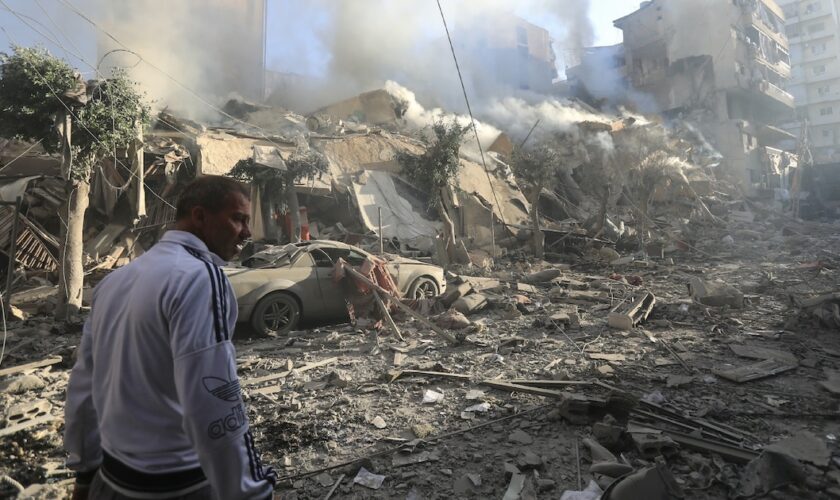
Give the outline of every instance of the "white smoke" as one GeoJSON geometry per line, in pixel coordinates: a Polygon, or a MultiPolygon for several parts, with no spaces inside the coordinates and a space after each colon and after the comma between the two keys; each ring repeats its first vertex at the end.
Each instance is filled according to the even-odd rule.
{"type": "MultiPolygon", "coordinates": [[[[465,111],[463,95],[436,1],[415,2],[379,0],[283,0],[277,9],[289,9],[294,13],[274,28],[282,32],[296,32],[302,29],[296,20],[306,12],[316,10],[322,13],[324,23],[313,34],[315,40],[302,41],[294,37],[289,43],[302,44],[299,52],[306,55],[298,60],[288,46],[283,49],[284,58],[271,61],[271,65],[292,73],[306,72],[313,44],[319,45],[329,56],[321,86],[307,82],[306,89],[287,88],[277,97],[278,103],[304,113],[368,90],[381,88],[387,80],[397,81],[413,90],[421,102],[461,112],[465,111]]],[[[499,0],[441,0],[469,94],[478,106],[483,99],[515,94],[527,99],[535,99],[533,92],[521,91],[518,85],[500,85],[501,80],[515,81],[524,69],[477,59],[464,47],[495,43],[484,36],[490,26],[491,33],[495,23],[505,23],[518,16],[552,30],[555,52],[580,48],[593,42],[593,29],[588,18],[589,0],[530,0],[519,2],[499,0]]],[[[506,43],[515,48],[514,30],[509,29],[506,43]]],[[[540,44],[532,40],[532,48],[540,44]]]]}
{"type": "Polygon", "coordinates": [[[109,33],[147,62],[140,62],[137,55],[122,50],[123,46],[105,35],[97,34],[98,58],[117,48],[102,63],[103,73],[116,66],[129,68],[129,73],[153,101],[156,107],[167,107],[196,119],[211,119],[220,117],[212,106],[220,107],[229,96],[241,96],[256,100],[262,100],[263,68],[263,2],[259,0],[236,1],[228,0],[134,0],[127,2],[104,0],[87,0],[90,15],[109,33]]]}

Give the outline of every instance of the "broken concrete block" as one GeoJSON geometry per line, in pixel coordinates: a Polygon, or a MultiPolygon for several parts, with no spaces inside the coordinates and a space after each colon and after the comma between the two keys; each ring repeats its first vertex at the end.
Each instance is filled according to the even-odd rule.
{"type": "Polygon", "coordinates": [[[617,309],[611,312],[608,316],[608,323],[610,327],[622,330],[630,330],[645,321],[651,313],[656,303],[656,298],[652,293],[646,292],[633,302],[617,309]]]}
{"type": "Polygon", "coordinates": [[[46,387],[46,383],[39,377],[33,374],[22,376],[17,378],[8,383],[6,387],[6,392],[13,394],[22,394],[34,390],[38,390],[46,387]]]}
{"type": "Polygon", "coordinates": [[[562,271],[558,269],[547,269],[529,275],[525,277],[523,281],[530,284],[545,283],[554,280],[562,275],[562,271]]]}
{"type": "Polygon", "coordinates": [[[738,309],[743,308],[744,304],[744,294],[736,288],[719,280],[715,281],[708,281],[694,277],[688,282],[689,293],[692,298],[702,304],[711,307],[722,307],[727,306],[738,309]]]}
{"type": "Polygon", "coordinates": [[[9,407],[6,413],[6,427],[10,426],[20,424],[48,415],[52,406],[50,402],[46,400],[40,400],[38,401],[21,403],[9,407]]]}
{"type": "Polygon", "coordinates": [[[388,425],[385,421],[381,416],[376,416],[370,423],[378,429],[383,429],[387,427],[388,425]]]}
{"type": "Polygon", "coordinates": [[[631,432],[631,437],[633,442],[641,456],[645,458],[652,459],[658,456],[671,456],[677,454],[679,450],[679,445],[668,436],[661,433],[649,432],[631,432]]]}
{"type": "Polygon", "coordinates": [[[828,467],[831,454],[824,440],[808,431],[801,431],[791,437],[768,446],[764,450],[772,451],[784,454],[803,462],[811,463],[819,467],[828,467]]]}
{"type": "Polygon", "coordinates": [[[434,433],[435,429],[431,424],[416,424],[412,427],[412,431],[418,439],[423,439],[434,433]]]}
{"type": "Polygon", "coordinates": [[[434,318],[434,323],[441,328],[455,330],[461,330],[470,326],[471,324],[470,320],[463,314],[455,310],[450,310],[434,318]]]}
{"type": "Polygon", "coordinates": [[[519,456],[517,458],[516,464],[521,471],[524,471],[541,468],[543,464],[542,458],[531,450],[526,450],[519,456]]]}
{"type": "Polygon", "coordinates": [[[452,304],[452,308],[464,315],[472,314],[480,311],[487,307],[488,303],[487,297],[481,294],[471,294],[458,299],[452,304]]]}
{"type": "Polygon", "coordinates": [[[525,445],[529,445],[533,443],[533,438],[528,434],[520,429],[518,429],[509,435],[508,440],[515,443],[525,445]]]}
{"type": "Polygon", "coordinates": [[[617,260],[621,258],[621,255],[614,249],[610,247],[604,247],[599,250],[599,259],[605,262],[610,263],[617,260]]]}
{"type": "Polygon", "coordinates": [[[473,290],[473,286],[470,283],[466,282],[454,286],[450,286],[444,294],[440,296],[439,300],[441,301],[446,308],[450,308],[457,300],[469,294],[473,290]]]}

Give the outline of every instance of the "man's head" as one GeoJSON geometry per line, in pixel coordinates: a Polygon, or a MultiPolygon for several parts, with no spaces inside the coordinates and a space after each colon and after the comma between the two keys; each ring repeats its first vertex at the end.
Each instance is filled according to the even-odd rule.
{"type": "Polygon", "coordinates": [[[225,260],[230,260],[239,252],[241,244],[251,236],[248,225],[250,220],[250,203],[248,191],[242,184],[229,178],[218,176],[203,176],[196,179],[186,186],[178,200],[176,208],[176,229],[189,232],[200,238],[207,246],[209,250],[225,260]]]}

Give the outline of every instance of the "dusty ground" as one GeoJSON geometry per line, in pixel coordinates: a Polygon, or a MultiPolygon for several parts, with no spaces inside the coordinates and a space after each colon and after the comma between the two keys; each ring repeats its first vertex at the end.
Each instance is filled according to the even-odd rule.
{"type": "MultiPolygon", "coordinates": [[[[824,328],[792,307],[790,296],[807,296],[837,290],[840,225],[806,224],[770,217],[754,224],[703,228],[690,251],[617,267],[569,257],[563,276],[570,288],[610,291],[611,303],[580,303],[581,328],[560,329],[548,319],[571,305],[550,290],[564,285],[546,283],[529,292],[495,292],[502,304],[516,293],[532,300],[522,315],[499,305],[469,317],[468,342],[455,348],[415,321],[399,323],[406,341],[400,343],[383,330],[375,347],[372,332],[344,325],[299,332],[287,339],[250,339],[245,331],[237,340],[240,374],[258,447],[263,451],[263,461],[277,467],[283,498],[324,498],[335,482],[344,475],[332,498],[502,498],[515,465],[527,478],[521,498],[559,498],[564,490],[578,490],[578,469],[584,486],[590,481],[591,452],[582,439],[592,437],[594,420],[578,425],[567,422],[558,411],[558,399],[493,389],[481,384],[485,380],[544,379],[564,381],[600,381],[688,417],[729,426],[743,447],[756,450],[807,429],[834,455],[830,466],[801,464],[800,484],[781,488],[766,498],[840,498],[837,450],[840,423],[837,398],[818,384],[840,360],[840,331],[824,328]],[[731,346],[752,346],[787,351],[798,359],[798,368],[775,376],[738,385],[713,374],[713,370],[757,362],[737,356],[731,346]],[[640,277],[659,302],[644,326],[627,332],[610,329],[605,321],[610,308],[634,288],[608,278],[614,273],[640,277]],[[685,284],[693,277],[719,278],[741,289],[748,298],[745,309],[709,308],[691,301],[685,284]],[[423,376],[403,376],[390,383],[389,371],[415,369],[469,375],[469,381],[423,376]],[[252,380],[334,357],[336,362],[260,384],[248,384],[252,380]],[[360,465],[386,478],[378,490],[352,483],[360,465]],[[423,404],[427,390],[444,394],[440,402],[423,404]],[[485,402],[486,411],[464,411],[485,402]],[[321,471],[349,461],[356,464],[321,471]],[[397,352],[403,358],[398,368],[394,364],[397,352]],[[410,454],[396,451],[400,446],[414,451],[410,454]]],[[[63,363],[32,371],[45,385],[15,395],[3,389],[3,408],[25,401],[48,400],[51,414],[60,416],[72,353],[79,340],[79,330],[58,331],[45,318],[11,323],[1,369],[59,354],[63,363]]],[[[58,483],[72,477],[62,470],[61,420],[4,437],[0,443],[0,471],[23,484],[58,483]]],[[[713,454],[682,447],[665,461],[688,498],[725,498],[733,496],[746,467],[713,454]]],[[[527,274],[550,266],[525,262],[505,263],[500,271],[470,272],[516,282],[527,274]]],[[[635,470],[651,465],[632,445],[616,449],[635,470]]],[[[568,385],[561,389],[585,396],[606,396],[609,391],[600,385],[568,385]]],[[[690,433],[689,429],[635,414],[630,417],[635,423],[690,433]]],[[[41,495],[60,497],[61,485],[41,495]]]]}

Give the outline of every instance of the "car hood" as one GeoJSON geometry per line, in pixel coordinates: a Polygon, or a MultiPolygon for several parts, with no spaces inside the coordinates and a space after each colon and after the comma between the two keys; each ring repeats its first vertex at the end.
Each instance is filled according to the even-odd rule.
{"type": "Polygon", "coordinates": [[[389,255],[386,259],[387,264],[413,265],[435,265],[432,264],[413,259],[403,257],[399,256],[395,256],[389,255]]]}

